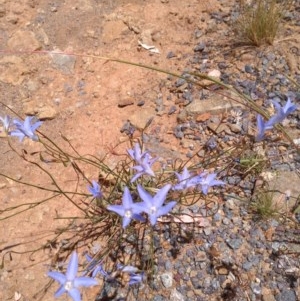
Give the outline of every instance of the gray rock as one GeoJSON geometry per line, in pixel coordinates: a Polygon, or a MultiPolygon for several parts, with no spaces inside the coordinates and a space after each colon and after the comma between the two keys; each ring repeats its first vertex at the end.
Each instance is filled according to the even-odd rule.
{"type": "Polygon", "coordinates": [[[174,58],[172,57],[176,57],[176,55],[173,51],[169,51],[171,52],[168,52],[167,57],[169,59],[174,58]]]}
{"type": "Polygon", "coordinates": [[[169,288],[172,287],[173,283],[173,273],[165,273],[160,276],[162,283],[165,288],[169,288]]]}
{"type": "Polygon", "coordinates": [[[139,102],[138,100],[137,106],[141,106],[140,107],[144,105],[145,103],[145,101],[144,100],[140,100],[139,102]]]}
{"type": "Polygon", "coordinates": [[[182,78],[178,78],[176,82],[175,83],[175,87],[178,88],[180,87],[186,83],[186,80],[182,78]]]}
{"type": "Polygon", "coordinates": [[[243,240],[238,238],[236,239],[227,239],[226,242],[229,246],[230,248],[235,249],[239,249],[243,242],[243,240]]]}
{"type": "Polygon", "coordinates": [[[177,108],[176,106],[171,106],[168,112],[168,115],[170,115],[176,112],[177,108]]]}
{"type": "Polygon", "coordinates": [[[58,50],[50,53],[54,66],[60,70],[64,73],[69,74],[73,72],[75,65],[76,61],[76,57],[72,55],[65,54],[59,53],[62,52],[58,50]]]}
{"type": "Polygon", "coordinates": [[[170,260],[167,260],[165,263],[165,269],[168,271],[172,270],[173,266],[170,260]]]}
{"type": "Polygon", "coordinates": [[[230,223],[230,219],[229,219],[225,217],[224,217],[222,221],[223,224],[225,225],[229,225],[230,223]]]}
{"type": "Polygon", "coordinates": [[[276,301],[297,301],[297,297],[294,290],[285,290],[275,297],[276,301]]]}
{"type": "Polygon", "coordinates": [[[242,264],[243,269],[247,271],[248,271],[252,268],[253,264],[251,262],[247,261],[246,262],[242,264]]]}
{"type": "Polygon", "coordinates": [[[201,52],[205,49],[206,45],[204,42],[200,42],[196,47],[195,45],[194,52],[201,52]]]}
{"type": "Polygon", "coordinates": [[[190,280],[195,290],[196,289],[200,289],[201,287],[201,285],[199,279],[196,277],[191,277],[190,280]]]}
{"type": "Polygon", "coordinates": [[[245,72],[250,73],[250,74],[253,73],[254,70],[253,70],[252,66],[251,66],[247,64],[245,66],[245,72]]]}
{"type": "Polygon", "coordinates": [[[203,231],[206,236],[210,235],[212,232],[212,230],[209,226],[208,228],[204,228],[203,231]]]}

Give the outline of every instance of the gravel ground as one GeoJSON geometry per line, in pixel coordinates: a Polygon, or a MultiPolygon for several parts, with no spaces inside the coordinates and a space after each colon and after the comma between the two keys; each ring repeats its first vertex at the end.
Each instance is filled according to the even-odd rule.
{"type": "MultiPolygon", "coordinates": [[[[155,261],[153,278],[149,277],[147,284],[131,287],[129,291],[115,283],[106,282],[104,289],[97,300],[125,300],[129,295],[132,300],[151,300],[155,301],[176,300],[195,300],[199,301],[214,300],[232,300],[295,301],[300,299],[299,281],[300,269],[299,255],[300,251],[299,224],[295,218],[290,216],[292,221],[271,219],[261,220],[255,218],[248,202],[241,201],[239,197],[249,200],[255,191],[258,175],[252,174],[246,175],[231,164],[226,171],[220,172],[220,178],[226,181],[232,189],[226,195],[215,213],[209,217],[210,226],[201,228],[196,225],[171,223],[158,225],[154,231],[155,261]],[[105,299],[105,295],[112,296],[117,295],[111,299],[105,299]]],[[[292,74],[295,81],[300,82],[299,73],[293,71],[283,52],[279,50],[251,49],[250,53],[244,52],[238,62],[228,62],[226,51],[219,55],[217,41],[205,41],[200,38],[198,44],[185,56],[189,58],[183,77],[192,78],[188,74],[196,71],[206,73],[213,69],[221,71],[221,80],[225,83],[231,85],[266,109],[270,107],[271,100],[276,100],[283,106],[288,96],[296,103],[300,103],[300,93],[287,76],[292,74]]],[[[239,144],[249,135],[253,137],[253,128],[256,124],[256,118],[246,107],[240,107],[235,109],[223,119],[218,115],[213,115],[202,121],[196,116],[191,117],[187,112],[188,105],[200,98],[203,102],[210,97],[213,87],[202,89],[182,79],[169,78],[170,98],[178,102],[173,106],[160,100],[156,101],[157,115],[168,107],[168,114],[179,112],[178,123],[173,130],[182,147],[186,149],[186,158],[202,158],[220,149],[239,144]],[[226,129],[216,130],[219,124],[226,124],[226,129]]],[[[283,143],[273,137],[269,137],[269,143],[264,146],[265,154],[269,164],[263,168],[267,171],[287,171],[297,173],[300,167],[299,157],[288,143],[283,143]],[[288,162],[281,159],[286,152],[290,154],[288,162]]],[[[299,133],[300,123],[299,111],[295,111],[289,118],[285,125],[299,133]]],[[[234,10],[226,16],[219,13],[211,15],[217,24],[224,22],[229,24],[232,19],[237,17],[237,12],[234,10]]],[[[293,20],[295,26],[300,26],[299,7],[287,14],[285,19],[293,20]]],[[[205,214],[203,206],[195,205],[183,211],[188,214],[205,214]]],[[[144,136],[144,142],[148,144],[150,139],[160,139],[144,136]]],[[[171,50],[167,57],[172,60],[175,56],[171,50]]],[[[129,254],[135,250],[129,246],[126,250],[129,254]]],[[[246,141],[254,146],[252,137],[246,141]]],[[[135,130],[128,125],[129,133],[135,130]]]]}

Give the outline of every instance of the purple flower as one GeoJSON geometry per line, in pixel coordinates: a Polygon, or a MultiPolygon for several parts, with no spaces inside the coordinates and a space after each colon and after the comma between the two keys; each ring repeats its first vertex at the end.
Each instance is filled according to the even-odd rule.
{"type": "Polygon", "coordinates": [[[138,163],[141,163],[142,161],[142,160],[147,153],[147,152],[142,153],[141,150],[140,146],[137,142],[134,146],[134,148],[132,149],[127,150],[127,151],[133,160],[134,160],[138,163]]]}
{"type": "Polygon", "coordinates": [[[105,271],[102,265],[102,262],[94,259],[88,254],[85,254],[86,258],[89,263],[88,267],[87,268],[87,272],[84,274],[91,272],[92,270],[92,276],[93,278],[97,276],[98,273],[105,277],[109,277],[109,273],[105,271]]]}
{"type": "Polygon", "coordinates": [[[257,115],[257,121],[258,133],[256,137],[256,141],[261,141],[264,137],[266,129],[267,130],[273,129],[273,128],[276,124],[281,122],[291,113],[297,109],[297,106],[291,102],[290,98],[289,97],[284,107],[281,107],[279,103],[275,101],[272,102],[274,105],[276,109],[276,114],[271,117],[267,122],[264,122],[264,121],[261,115],[257,115]]]}
{"type": "Polygon", "coordinates": [[[142,273],[130,273],[130,276],[129,285],[133,285],[141,282],[145,279],[145,275],[144,272],[140,272],[142,273]]]}
{"type": "Polygon", "coordinates": [[[9,128],[11,124],[11,118],[7,115],[6,115],[3,117],[0,116],[0,119],[3,125],[3,128],[6,133],[9,131],[9,128]]]}
{"type": "Polygon", "coordinates": [[[102,194],[100,186],[94,179],[92,182],[92,186],[88,186],[89,193],[90,192],[93,196],[95,198],[101,198],[102,196],[102,194]]]}
{"type": "Polygon", "coordinates": [[[167,184],[158,191],[153,197],[147,192],[139,185],[137,187],[140,198],[143,200],[143,207],[144,207],[143,211],[147,213],[149,217],[152,226],[156,224],[157,218],[161,216],[169,213],[176,204],[176,202],[174,201],[170,202],[164,206],[162,205],[165,201],[167,194],[171,187],[171,184],[167,184]]]}
{"type": "Polygon", "coordinates": [[[145,278],[144,272],[138,273],[137,273],[139,269],[136,267],[129,265],[117,264],[117,269],[125,273],[129,273],[130,278],[129,282],[129,286],[130,285],[136,284],[142,282],[145,278]]]}
{"type": "Polygon", "coordinates": [[[290,98],[289,97],[284,107],[281,107],[279,103],[275,101],[272,102],[274,105],[276,109],[276,114],[269,119],[266,124],[270,126],[274,126],[276,123],[280,123],[281,122],[291,113],[297,109],[297,106],[291,102],[290,98]]]}
{"type": "Polygon", "coordinates": [[[87,287],[97,285],[98,283],[96,280],[90,277],[76,277],[78,269],[78,256],[76,252],[73,252],[65,275],[59,272],[48,272],[47,275],[60,283],[60,287],[57,291],[54,296],[59,298],[63,293],[67,293],[74,301],[81,301],[81,296],[78,287],[82,286],[87,287]]]}
{"type": "Polygon", "coordinates": [[[131,167],[137,171],[137,172],[131,180],[131,184],[132,183],[140,177],[145,174],[155,177],[155,175],[151,167],[153,164],[157,159],[157,158],[152,159],[150,155],[147,153],[146,153],[141,160],[140,165],[138,165],[133,167],[131,167]]]}
{"type": "MultiPolygon", "coordinates": [[[[261,141],[264,137],[266,129],[266,126],[264,121],[261,115],[258,114],[257,117],[257,121],[258,133],[256,137],[256,141],[261,141]]],[[[268,127],[270,127],[269,125],[268,127]]]]}
{"type": "Polygon", "coordinates": [[[31,122],[34,117],[30,117],[28,115],[25,119],[25,121],[23,122],[17,119],[14,119],[13,122],[16,128],[16,129],[11,131],[8,135],[20,137],[19,138],[21,142],[26,137],[27,137],[34,141],[38,141],[38,136],[34,133],[38,127],[40,127],[42,123],[41,121],[38,121],[32,124],[31,123],[31,122]]]}
{"type": "Polygon", "coordinates": [[[224,182],[219,180],[215,180],[215,177],[218,175],[215,173],[209,174],[203,173],[198,176],[198,182],[201,186],[202,193],[206,195],[207,195],[209,188],[213,186],[223,185],[226,183],[224,182]]]}
{"type": "Polygon", "coordinates": [[[123,217],[123,221],[122,225],[125,229],[129,224],[132,218],[143,222],[146,220],[139,214],[143,211],[143,207],[139,204],[137,203],[133,203],[132,197],[129,191],[128,187],[125,187],[122,199],[122,205],[108,205],[107,209],[116,213],[123,217]]]}
{"type": "Polygon", "coordinates": [[[192,187],[197,186],[197,180],[198,178],[191,175],[186,167],[184,167],[182,174],[175,172],[175,174],[178,180],[178,184],[174,185],[172,189],[175,190],[183,190],[192,187]]]}

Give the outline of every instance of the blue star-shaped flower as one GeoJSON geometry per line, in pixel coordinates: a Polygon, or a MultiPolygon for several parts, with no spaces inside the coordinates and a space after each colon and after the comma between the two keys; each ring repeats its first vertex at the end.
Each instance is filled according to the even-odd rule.
{"type": "Polygon", "coordinates": [[[131,158],[137,162],[137,163],[141,163],[142,161],[142,160],[147,153],[148,152],[144,152],[142,153],[139,143],[137,143],[133,146],[135,147],[132,149],[127,150],[127,151],[131,158]]]}
{"type": "Polygon", "coordinates": [[[279,103],[275,101],[272,102],[274,105],[276,109],[276,114],[271,117],[267,122],[264,122],[264,121],[261,115],[257,115],[257,121],[258,133],[256,137],[256,141],[261,141],[264,137],[266,129],[267,130],[273,129],[273,128],[276,124],[281,122],[291,113],[297,109],[297,106],[291,102],[290,98],[289,97],[284,107],[281,107],[279,103]]]}
{"type": "Polygon", "coordinates": [[[89,193],[90,192],[93,196],[95,198],[101,198],[102,196],[102,194],[100,186],[94,179],[92,182],[92,186],[88,186],[89,193]]]}
{"type": "Polygon", "coordinates": [[[153,197],[147,192],[139,185],[137,187],[140,198],[143,200],[143,207],[144,207],[143,211],[147,213],[149,217],[151,225],[155,225],[158,217],[168,214],[173,208],[176,204],[176,202],[174,201],[167,203],[164,207],[163,204],[166,199],[167,194],[171,187],[171,184],[167,184],[158,191],[153,197]]]}
{"type": "Polygon", "coordinates": [[[81,301],[81,296],[80,292],[78,288],[81,286],[87,287],[97,285],[98,281],[90,277],[76,277],[78,269],[78,256],[76,252],[73,252],[65,275],[59,272],[53,272],[51,271],[47,273],[48,276],[59,282],[61,286],[57,291],[54,296],[59,298],[63,293],[67,293],[74,301],[81,301]]]}
{"type": "Polygon", "coordinates": [[[13,121],[14,126],[15,124],[16,129],[11,131],[8,135],[20,137],[19,138],[21,142],[22,142],[25,137],[27,137],[34,141],[38,141],[38,136],[34,133],[37,129],[37,128],[41,126],[42,122],[40,121],[34,122],[36,123],[31,124],[31,122],[34,117],[31,117],[27,116],[24,122],[20,121],[21,120],[15,119],[13,121]]]}
{"type": "Polygon", "coordinates": [[[198,182],[201,186],[202,193],[206,195],[207,195],[209,188],[213,186],[223,185],[226,183],[220,180],[215,180],[215,177],[218,175],[215,173],[209,174],[203,173],[199,175],[198,182]]]}
{"type": "Polygon", "coordinates": [[[175,190],[184,190],[188,188],[196,186],[199,184],[198,181],[198,177],[196,177],[192,176],[186,167],[184,167],[182,174],[175,172],[175,174],[178,180],[178,184],[174,185],[172,189],[175,190]]]}
{"type": "Polygon", "coordinates": [[[279,103],[275,101],[273,101],[273,103],[276,109],[276,113],[274,117],[273,117],[267,122],[273,125],[276,123],[280,123],[281,122],[291,113],[297,109],[297,106],[291,102],[290,98],[289,97],[284,107],[281,107],[279,103]]]}
{"type": "Polygon", "coordinates": [[[122,199],[122,205],[108,205],[107,209],[116,213],[123,217],[122,225],[125,229],[129,224],[132,218],[143,222],[146,220],[140,214],[143,210],[143,208],[140,203],[133,203],[132,197],[128,188],[129,187],[125,187],[122,199]]]}
{"type": "Polygon", "coordinates": [[[137,165],[133,167],[131,167],[137,171],[137,172],[133,177],[131,180],[131,184],[132,183],[140,177],[145,174],[155,177],[155,175],[151,167],[153,164],[157,159],[157,158],[152,159],[150,155],[147,153],[146,153],[141,160],[140,165],[137,165]]]}

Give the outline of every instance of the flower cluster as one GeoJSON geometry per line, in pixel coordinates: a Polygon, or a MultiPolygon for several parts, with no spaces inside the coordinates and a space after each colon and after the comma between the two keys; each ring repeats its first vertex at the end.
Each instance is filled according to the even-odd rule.
{"type": "MultiPolygon", "coordinates": [[[[158,218],[169,213],[176,204],[176,201],[172,201],[165,204],[168,192],[171,188],[174,190],[184,190],[191,187],[196,187],[201,190],[203,194],[207,195],[209,190],[211,187],[225,184],[225,182],[215,179],[217,175],[216,173],[209,174],[205,171],[199,175],[192,175],[185,166],[183,170],[182,174],[175,172],[178,182],[176,185],[167,184],[158,190],[156,194],[152,196],[142,185],[137,184],[137,191],[141,202],[134,202],[128,186],[125,187],[122,198],[122,204],[118,205],[111,205],[107,206],[107,209],[116,213],[122,217],[122,227],[125,229],[130,223],[132,219],[142,222],[146,221],[143,213],[147,214],[149,221],[153,227],[156,223],[158,218]]],[[[130,157],[140,164],[139,168],[145,168],[141,171],[135,166],[134,168],[139,171],[131,181],[132,183],[134,181],[144,173],[155,176],[150,166],[153,161],[147,152],[142,152],[138,143],[136,143],[133,149],[127,150],[130,157]]],[[[89,190],[95,198],[102,197],[102,193],[99,184],[93,181],[93,185],[88,187],[89,190]]]]}
{"type": "MultiPolygon", "coordinates": [[[[167,196],[170,190],[184,190],[191,187],[195,187],[201,189],[203,194],[207,194],[209,189],[213,186],[226,184],[224,182],[216,179],[216,173],[209,174],[205,172],[198,175],[191,174],[186,167],[182,170],[182,174],[175,172],[175,176],[177,177],[178,183],[174,185],[170,184],[166,184],[159,189],[154,194],[150,194],[140,183],[136,185],[138,201],[134,199],[129,187],[130,185],[124,187],[121,204],[111,205],[107,205],[107,210],[111,211],[122,217],[122,226],[124,230],[130,223],[132,219],[142,222],[146,222],[146,215],[152,227],[156,224],[159,217],[167,214],[176,206],[176,201],[171,201],[166,203],[167,196]]],[[[102,260],[93,257],[88,254],[85,255],[88,264],[84,272],[80,278],[76,276],[78,268],[78,257],[75,251],[72,255],[65,275],[59,272],[48,272],[48,276],[59,282],[61,286],[55,294],[55,297],[60,297],[63,293],[67,293],[74,301],[81,301],[79,286],[89,286],[96,285],[97,281],[93,279],[99,275],[110,281],[116,279],[120,273],[127,273],[129,276],[129,285],[137,284],[145,280],[145,273],[134,266],[118,264],[115,272],[108,272],[104,269],[102,260]],[[91,275],[91,277],[86,277],[86,275],[91,275]]],[[[138,142],[133,149],[128,150],[128,154],[138,165],[132,167],[138,171],[131,181],[131,183],[144,174],[155,176],[154,172],[150,168],[156,159],[152,159],[148,152],[142,152],[138,142]]],[[[94,179],[87,188],[93,198],[102,198],[103,194],[100,186],[94,179]]],[[[7,125],[10,122],[6,120],[5,121],[7,125]]]]}
{"type": "Polygon", "coordinates": [[[258,114],[257,117],[257,121],[258,133],[256,137],[256,141],[260,141],[263,140],[265,133],[266,130],[271,130],[278,123],[282,122],[290,113],[294,112],[297,108],[297,106],[291,102],[290,98],[289,97],[284,107],[281,107],[279,103],[275,101],[272,102],[276,109],[276,114],[275,114],[266,122],[264,121],[262,116],[258,114]]]}
{"type": "Polygon", "coordinates": [[[123,228],[127,227],[132,219],[138,220],[144,223],[145,219],[140,213],[147,213],[150,220],[152,226],[156,224],[157,218],[161,216],[169,213],[176,204],[175,200],[165,205],[163,205],[166,199],[167,194],[171,187],[171,185],[167,184],[158,191],[153,197],[140,185],[137,186],[138,192],[140,197],[144,202],[134,203],[128,187],[125,187],[122,200],[122,205],[108,205],[107,209],[114,212],[118,214],[124,219],[122,224],[123,228]]]}
{"type": "Polygon", "coordinates": [[[1,123],[2,121],[4,131],[10,136],[15,136],[19,138],[20,142],[22,142],[25,137],[26,137],[34,141],[38,141],[39,139],[35,132],[42,124],[42,122],[40,121],[32,122],[35,117],[33,117],[27,116],[24,121],[22,121],[18,119],[13,119],[12,121],[11,117],[7,116],[1,117],[0,118],[1,123]]]}

